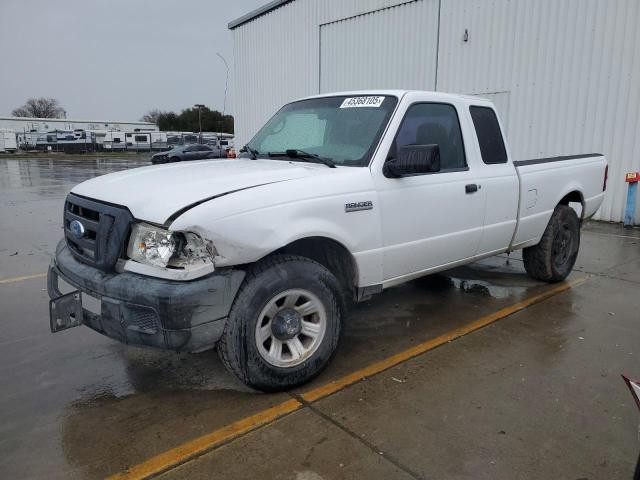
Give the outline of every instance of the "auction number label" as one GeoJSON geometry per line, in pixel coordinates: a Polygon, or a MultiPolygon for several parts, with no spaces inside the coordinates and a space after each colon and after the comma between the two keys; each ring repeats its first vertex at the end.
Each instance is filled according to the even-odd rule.
{"type": "Polygon", "coordinates": [[[380,107],[385,98],[384,96],[363,96],[361,97],[354,97],[346,98],[341,104],[340,108],[368,107],[380,107]]]}

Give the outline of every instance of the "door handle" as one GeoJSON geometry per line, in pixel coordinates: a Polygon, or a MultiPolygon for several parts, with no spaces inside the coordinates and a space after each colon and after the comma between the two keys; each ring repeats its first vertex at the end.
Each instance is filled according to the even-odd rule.
{"type": "Polygon", "coordinates": [[[474,193],[478,191],[479,187],[479,185],[475,184],[467,184],[465,187],[465,192],[468,194],[474,193]]]}

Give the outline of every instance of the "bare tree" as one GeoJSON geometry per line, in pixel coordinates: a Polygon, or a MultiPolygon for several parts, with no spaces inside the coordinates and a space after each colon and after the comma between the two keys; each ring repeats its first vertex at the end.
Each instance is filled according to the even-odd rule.
{"type": "Polygon", "coordinates": [[[153,123],[156,124],[158,123],[158,119],[166,112],[164,112],[158,109],[152,109],[144,115],[143,116],[140,120],[140,121],[153,123]]]}
{"type": "Polygon", "coordinates": [[[51,98],[41,97],[39,98],[29,98],[23,106],[17,108],[12,111],[12,116],[19,117],[53,118],[66,118],[66,111],[62,108],[57,99],[51,98]]]}

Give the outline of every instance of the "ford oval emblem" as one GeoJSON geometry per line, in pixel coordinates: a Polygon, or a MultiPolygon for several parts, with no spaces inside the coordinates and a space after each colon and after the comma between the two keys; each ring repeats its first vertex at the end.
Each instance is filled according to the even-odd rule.
{"type": "Polygon", "coordinates": [[[85,228],[83,224],[77,220],[72,220],[74,221],[71,221],[69,226],[70,230],[76,238],[80,238],[84,237],[85,233],[85,228]]]}

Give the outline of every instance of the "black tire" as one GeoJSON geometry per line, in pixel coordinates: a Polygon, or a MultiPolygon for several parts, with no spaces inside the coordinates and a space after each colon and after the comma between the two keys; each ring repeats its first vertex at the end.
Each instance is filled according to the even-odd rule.
{"type": "Polygon", "coordinates": [[[332,273],[319,263],[304,257],[292,255],[275,255],[265,259],[250,267],[243,283],[234,301],[222,336],[217,346],[218,353],[225,366],[245,384],[255,389],[269,392],[286,390],[305,383],[320,373],[331,359],[338,345],[344,308],[338,281],[332,273]],[[278,295],[292,289],[303,289],[315,295],[320,301],[325,310],[327,319],[325,332],[315,351],[299,365],[287,367],[280,367],[271,364],[260,354],[256,337],[256,325],[260,314],[270,301],[278,295]]]}
{"type": "Polygon", "coordinates": [[[169,162],[172,163],[181,161],[181,159],[180,157],[172,156],[173,157],[169,157],[169,162]]]}
{"type": "Polygon", "coordinates": [[[564,280],[572,270],[578,254],[580,242],[580,223],[575,211],[567,205],[557,205],[547,226],[539,244],[523,249],[523,258],[525,269],[529,276],[535,279],[552,283],[564,280]]]}

